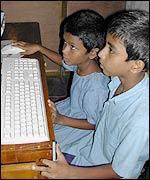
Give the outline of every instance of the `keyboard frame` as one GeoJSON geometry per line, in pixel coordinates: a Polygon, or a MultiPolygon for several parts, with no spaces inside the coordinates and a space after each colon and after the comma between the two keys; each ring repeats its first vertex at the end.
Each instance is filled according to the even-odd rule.
{"type": "MultiPolygon", "coordinates": [[[[35,162],[38,164],[40,164],[39,159],[42,158],[52,159],[52,141],[55,140],[53,125],[51,115],[50,109],[48,105],[47,101],[49,98],[48,94],[47,79],[46,81],[45,63],[43,59],[43,56],[39,53],[37,53],[36,58],[37,59],[39,60],[41,75],[43,89],[44,95],[45,105],[47,120],[49,132],[50,140],[51,141],[34,143],[25,144],[21,144],[5,145],[1,145],[1,164],[5,165],[6,164],[16,163],[27,162],[35,162]]],[[[35,55],[31,56],[26,58],[34,58],[35,60],[35,55]]]]}
{"type": "Polygon", "coordinates": [[[4,58],[2,62],[3,62],[2,67],[2,79],[3,81],[1,87],[1,103],[2,101],[1,110],[1,145],[8,144],[21,144],[48,141],[49,132],[47,126],[47,118],[45,108],[42,81],[41,81],[39,61],[37,59],[27,58],[4,58]],[[29,95],[31,92],[31,98],[29,95]],[[19,102],[20,106],[17,106],[19,102]],[[31,124],[31,126],[28,125],[31,124]]]}

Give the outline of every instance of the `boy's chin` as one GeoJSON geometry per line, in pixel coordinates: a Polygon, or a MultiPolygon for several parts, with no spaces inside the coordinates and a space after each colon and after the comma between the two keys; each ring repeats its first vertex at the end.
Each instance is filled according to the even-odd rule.
{"type": "Polygon", "coordinates": [[[69,66],[73,65],[68,61],[64,60],[65,64],[67,64],[69,66]]]}
{"type": "Polygon", "coordinates": [[[105,74],[107,76],[111,76],[109,72],[108,74],[107,70],[106,72],[105,69],[102,69],[103,74],[105,74]]]}

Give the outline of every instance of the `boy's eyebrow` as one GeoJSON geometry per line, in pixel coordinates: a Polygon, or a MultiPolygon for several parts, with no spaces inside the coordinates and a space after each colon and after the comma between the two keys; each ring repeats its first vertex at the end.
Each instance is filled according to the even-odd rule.
{"type": "Polygon", "coordinates": [[[78,48],[82,46],[84,46],[84,45],[78,42],[73,42],[71,41],[67,43],[70,43],[68,44],[77,48],[78,46],[78,48]]]}
{"type": "Polygon", "coordinates": [[[71,41],[69,41],[69,42],[64,39],[64,43],[65,42],[71,45],[75,45],[77,44],[71,41]]]}
{"type": "Polygon", "coordinates": [[[107,42],[108,44],[113,50],[118,51],[117,48],[118,50],[117,46],[114,45],[109,42],[107,42]]]}
{"type": "Polygon", "coordinates": [[[113,48],[115,48],[110,42],[106,42],[113,48]]]}

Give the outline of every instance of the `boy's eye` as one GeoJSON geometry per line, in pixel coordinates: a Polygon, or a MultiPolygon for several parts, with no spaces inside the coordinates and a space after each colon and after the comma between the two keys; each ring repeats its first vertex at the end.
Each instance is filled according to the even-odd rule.
{"type": "Polygon", "coordinates": [[[72,50],[76,50],[77,49],[74,45],[70,45],[70,47],[72,50]]]}
{"type": "Polygon", "coordinates": [[[113,52],[113,50],[110,46],[109,48],[110,54],[114,53],[113,52]]]}
{"type": "Polygon", "coordinates": [[[65,41],[64,42],[63,48],[65,48],[67,45],[67,43],[69,47],[70,45],[70,49],[73,50],[77,50],[77,49],[74,45],[70,44],[65,41]]]}

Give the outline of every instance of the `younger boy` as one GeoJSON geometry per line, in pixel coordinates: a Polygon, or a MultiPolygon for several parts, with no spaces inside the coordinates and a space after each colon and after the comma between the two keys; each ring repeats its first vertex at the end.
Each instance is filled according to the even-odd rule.
{"type": "Polygon", "coordinates": [[[99,53],[101,66],[105,74],[112,77],[112,79],[109,85],[110,93],[108,101],[105,103],[103,111],[99,121],[97,124],[94,136],[90,135],[84,138],[76,144],[70,144],[64,152],[74,155],[74,158],[71,163],[73,165],[69,165],[61,153],[59,149],[57,149],[58,156],[58,160],[54,162],[46,159],[41,160],[41,162],[49,167],[33,167],[34,170],[41,171],[42,175],[50,178],[73,179],[116,179],[120,178],[131,179],[137,179],[141,172],[143,166],[149,157],[149,78],[146,72],[149,68],[149,12],[134,10],[131,11],[121,12],[115,16],[113,18],[109,23],[107,29],[106,45],[99,53]]]}
{"type": "Polygon", "coordinates": [[[30,54],[34,53],[38,51],[48,57],[54,62],[64,67],[69,70],[74,72],[74,74],[71,87],[70,96],[64,100],[56,103],[57,111],[57,115],[53,119],[55,124],[54,129],[57,142],[60,144],[61,148],[65,145],[70,143],[75,142],[92,132],[93,134],[95,127],[96,121],[98,120],[102,110],[104,102],[108,99],[108,86],[109,78],[102,73],[100,68],[95,60],[97,56],[98,51],[104,47],[104,43],[105,27],[104,18],[96,12],[92,10],[85,9],[75,12],[69,16],[63,21],[62,32],[64,41],[63,54],[63,61],[61,55],[51,50],[39,45],[35,44],[30,44],[23,42],[19,42],[15,44],[27,51],[21,54],[30,54]]]}

